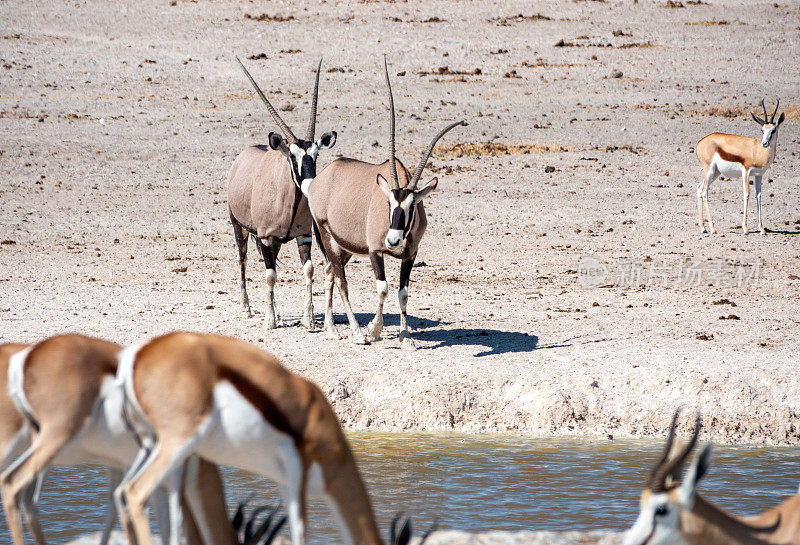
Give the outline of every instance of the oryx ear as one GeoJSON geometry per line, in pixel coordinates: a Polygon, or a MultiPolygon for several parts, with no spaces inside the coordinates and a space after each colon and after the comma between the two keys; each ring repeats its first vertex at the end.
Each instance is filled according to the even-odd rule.
{"type": "Polygon", "coordinates": [[[423,199],[432,191],[437,187],[438,182],[438,178],[434,177],[424,186],[420,189],[415,192],[415,200],[419,201],[423,199]]]}
{"type": "Polygon", "coordinates": [[[751,115],[755,122],[759,123],[758,124],[763,126],[765,122],[766,121],[763,121],[754,114],[752,112],[751,115]]]}
{"type": "Polygon", "coordinates": [[[323,134],[321,138],[317,141],[317,145],[319,149],[330,149],[336,144],[337,134],[334,130],[323,134]]]}
{"type": "Polygon", "coordinates": [[[711,445],[707,443],[698,453],[695,457],[678,489],[678,495],[681,502],[686,509],[690,509],[693,505],[697,485],[709,468],[711,449],[711,445]]]}
{"type": "Polygon", "coordinates": [[[274,150],[280,151],[285,155],[289,155],[289,150],[287,146],[283,137],[279,134],[274,132],[270,132],[268,138],[270,147],[274,150]]]}
{"type": "Polygon", "coordinates": [[[387,197],[390,198],[392,194],[391,187],[387,180],[379,173],[376,180],[377,184],[387,197]]]}
{"type": "Polygon", "coordinates": [[[776,125],[777,126],[778,126],[783,123],[783,122],[785,119],[785,113],[781,113],[781,114],[776,125]]]}

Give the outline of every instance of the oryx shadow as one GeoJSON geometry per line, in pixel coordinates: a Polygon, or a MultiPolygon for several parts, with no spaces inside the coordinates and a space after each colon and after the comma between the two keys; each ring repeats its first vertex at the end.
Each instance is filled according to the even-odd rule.
{"type": "Polygon", "coordinates": [[[505,331],[487,328],[467,328],[445,329],[438,328],[416,331],[412,336],[421,341],[437,343],[430,346],[419,347],[423,349],[434,349],[447,346],[481,346],[485,348],[473,356],[480,357],[510,353],[519,353],[537,350],[539,338],[536,334],[513,331],[505,331]]]}
{"type": "MultiPolygon", "coordinates": [[[[443,325],[447,325],[451,322],[442,322],[441,320],[421,318],[413,316],[408,316],[408,323],[413,332],[443,325]]],[[[383,317],[384,321],[384,326],[400,326],[400,317],[399,313],[384,313],[383,317]]],[[[373,318],[375,313],[356,312],[355,315],[357,321],[361,327],[366,327],[373,318]]],[[[336,325],[343,324],[348,324],[347,316],[343,313],[334,313],[334,322],[336,325]]]]}

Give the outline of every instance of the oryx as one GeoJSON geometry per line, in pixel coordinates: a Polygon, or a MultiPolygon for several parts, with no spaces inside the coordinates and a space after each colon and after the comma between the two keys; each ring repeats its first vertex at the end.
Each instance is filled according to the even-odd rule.
{"type": "Polygon", "coordinates": [[[271,329],[277,327],[273,292],[277,276],[275,264],[281,245],[296,238],[305,278],[307,293],[301,323],[310,329],[313,325],[311,240],[312,222],[307,200],[300,189],[303,184],[309,184],[316,174],[316,161],[319,150],[333,148],[337,135],[336,131],[327,132],[318,140],[314,141],[321,59],[317,68],[309,125],[305,141],[298,139],[287,124],[283,121],[237,56],[240,66],[284,134],[285,138],[274,132],[269,133],[269,146],[259,145],[248,147],[237,156],[227,178],[228,208],[238,250],[241,278],[242,307],[248,317],[252,315],[246,288],[246,264],[248,233],[252,236],[264,260],[267,272],[267,297],[266,328],[271,329]]]}
{"type": "Polygon", "coordinates": [[[308,187],[304,187],[320,238],[319,242],[326,257],[326,299],[325,328],[332,337],[339,338],[333,323],[332,306],[332,293],[334,278],[338,286],[352,332],[353,341],[360,344],[368,342],[359,327],[349,303],[345,266],[353,254],[369,255],[376,281],[379,300],[376,315],[368,327],[369,340],[380,339],[383,323],[383,306],[388,290],[384,269],[384,254],[401,259],[399,298],[401,317],[400,340],[412,344],[407,323],[408,282],[419,244],[427,224],[423,200],[438,185],[435,177],[418,189],[418,182],[435,145],[442,136],[457,125],[466,125],[466,121],[458,121],[447,126],[433,138],[412,175],[395,157],[395,117],[393,100],[387,65],[384,58],[385,77],[389,98],[390,124],[390,159],[378,165],[348,158],[341,158],[334,161],[321,172],[308,187]]]}

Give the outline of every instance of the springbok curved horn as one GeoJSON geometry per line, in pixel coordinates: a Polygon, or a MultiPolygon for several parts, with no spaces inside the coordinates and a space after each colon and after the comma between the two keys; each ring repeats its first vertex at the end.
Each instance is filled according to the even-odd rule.
{"type": "Polygon", "coordinates": [[[236,59],[250,82],[259,96],[265,104],[268,110],[287,138],[290,144],[296,143],[298,140],[289,127],[282,119],[261,90],[260,88],[237,55],[236,59]]]}
{"type": "Polygon", "coordinates": [[[775,110],[772,115],[770,121],[771,124],[774,123],[775,116],[777,113],[779,106],[780,100],[778,99],[777,101],[775,110]]]}
{"type": "MultiPolygon", "coordinates": [[[[686,459],[697,443],[701,426],[701,419],[699,411],[696,416],[694,432],[688,444],[682,450],[679,454],[672,458],[669,462],[663,463],[654,468],[648,487],[653,491],[660,492],[666,490],[666,479],[671,476],[673,480],[677,480],[678,474],[686,459]]],[[[671,447],[671,442],[674,437],[676,418],[673,418],[673,426],[670,431],[670,437],[668,440],[668,446],[671,447]]],[[[668,453],[668,449],[664,450],[668,453]]]]}
{"type": "Polygon", "coordinates": [[[679,407],[674,413],[665,445],[661,455],[656,463],[652,467],[647,483],[648,488],[653,489],[661,485],[657,481],[656,483],[658,470],[667,462],[673,445],[677,423],[681,411],[679,407]]]}
{"type": "Polygon", "coordinates": [[[395,114],[393,96],[388,71],[387,55],[384,55],[385,78],[389,97],[390,121],[390,157],[389,159],[391,172],[390,183],[392,189],[399,189],[399,184],[397,172],[396,161],[395,136],[395,114]]]}
{"type": "Polygon", "coordinates": [[[313,142],[315,134],[315,128],[317,112],[317,105],[319,81],[322,59],[320,59],[316,73],[316,77],[314,90],[311,107],[311,116],[308,128],[306,140],[313,142]]]}
{"type": "Polygon", "coordinates": [[[408,189],[415,190],[423,171],[438,140],[446,133],[458,125],[467,126],[468,124],[464,119],[450,124],[441,131],[435,136],[426,150],[423,154],[420,162],[414,172],[411,181],[408,186],[408,189]]]}
{"type": "Polygon", "coordinates": [[[769,116],[768,115],[765,106],[765,99],[762,99],[761,103],[764,115],[764,122],[767,123],[768,121],[769,116]]]}

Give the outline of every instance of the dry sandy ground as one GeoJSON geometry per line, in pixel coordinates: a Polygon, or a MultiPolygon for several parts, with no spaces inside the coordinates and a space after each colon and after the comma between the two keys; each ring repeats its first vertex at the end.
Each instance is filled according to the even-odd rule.
{"type": "MultiPolygon", "coordinates": [[[[0,203],[0,340],[31,341],[63,331],[81,331],[127,343],[174,329],[214,331],[245,338],[277,354],[292,368],[322,385],[347,426],[354,428],[491,430],[542,433],[662,435],[676,406],[698,407],[705,417],[704,437],[717,441],[800,444],[800,376],[798,372],[800,200],[797,143],[800,132],[800,10],[796,2],[686,1],[667,7],[665,1],[545,1],[317,2],[25,2],[9,0],[0,3],[0,203]],[[320,168],[340,154],[381,162],[387,155],[385,94],[379,68],[383,51],[390,55],[398,114],[399,156],[411,165],[439,126],[463,117],[471,124],[446,135],[428,173],[439,172],[439,188],[425,201],[430,221],[412,278],[410,309],[418,350],[399,350],[396,299],[390,296],[385,339],[365,347],[295,327],[304,289],[294,242],[284,249],[276,294],[286,326],[266,332],[262,314],[247,320],[239,311],[238,271],[225,202],[224,178],[236,154],[248,144],[265,142],[274,125],[235,64],[233,55],[267,57],[245,62],[291,124],[304,131],[315,60],[325,57],[317,131],[338,130],[338,145],[320,158],[320,168]],[[693,152],[694,142],[712,130],[759,136],[749,114],[763,97],[780,98],[789,118],[779,131],[778,156],[765,181],[764,220],[771,233],[741,236],[741,182],[719,180],[712,188],[712,205],[720,235],[699,235],[694,194],[701,173],[693,152]]],[[[364,326],[375,309],[374,283],[366,258],[349,265],[351,300],[364,326]]],[[[250,260],[253,309],[263,312],[265,283],[261,264],[250,260]]],[[[315,249],[317,312],[323,311],[321,255],[315,249]]],[[[397,264],[386,266],[396,287],[397,264]]]]}

